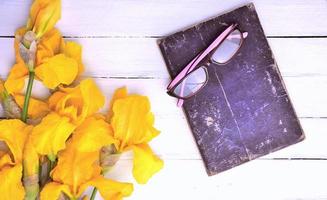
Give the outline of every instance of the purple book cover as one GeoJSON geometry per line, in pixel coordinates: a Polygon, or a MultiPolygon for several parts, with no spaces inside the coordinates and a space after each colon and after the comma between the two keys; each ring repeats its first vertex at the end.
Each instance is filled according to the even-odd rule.
{"type": "Polygon", "coordinates": [[[193,97],[185,101],[183,107],[184,111],[205,165],[208,175],[213,175],[298,142],[304,140],[304,134],[290,100],[277,65],[262,28],[253,4],[249,4],[235,10],[166,37],[158,41],[161,50],[169,72],[173,79],[199,52],[203,50],[222,32],[231,24],[237,23],[240,29],[249,33],[237,55],[228,63],[224,65],[211,64],[208,68],[209,80],[205,87],[193,97]]]}

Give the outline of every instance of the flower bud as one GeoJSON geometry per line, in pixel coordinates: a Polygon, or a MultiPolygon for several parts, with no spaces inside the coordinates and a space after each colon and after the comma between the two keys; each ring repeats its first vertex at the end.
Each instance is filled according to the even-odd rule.
{"type": "Polygon", "coordinates": [[[119,159],[121,154],[117,152],[117,150],[114,145],[109,145],[102,148],[100,152],[100,165],[102,168],[102,173],[104,174],[108,172],[117,162],[119,159]]]}
{"type": "Polygon", "coordinates": [[[16,36],[16,40],[18,40],[19,44],[19,53],[25,64],[26,65],[28,66],[29,70],[29,71],[33,71],[34,67],[35,60],[37,48],[37,42],[35,33],[31,31],[27,31],[22,37],[18,35],[16,36]]]}
{"type": "Polygon", "coordinates": [[[0,78],[0,102],[4,113],[4,117],[12,119],[19,119],[21,115],[21,110],[17,103],[15,102],[14,98],[10,95],[8,93],[5,89],[3,85],[3,82],[0,78]]]}

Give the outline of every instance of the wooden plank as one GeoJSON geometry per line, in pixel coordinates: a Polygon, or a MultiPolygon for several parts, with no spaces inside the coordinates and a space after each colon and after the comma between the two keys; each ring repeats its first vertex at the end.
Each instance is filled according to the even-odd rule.
{"type": "MultiPolygon", "coordinates": [[[[134,184],[134,192],[129,199],[154,199],[158,200],[175,199],[205,199],[203,200],[216,199],[233,200],[237,199],[266,200],[293,200],[306,199],[323,200],[327,199],[327,192],[325,187],[327,178],[326,169],[327,165],[327,161],[270,161],[256,160],[212,177],[207,177],[202,162],[197,160],[165,160],[165,165],[163,170],[157,174],[145,185],[134,184]]],[[[132,163],[128,160],[120,160],[108,176],[117,180],[131,182],[133,179],[131,174],[132,168],[132,163]]]]}
{"type": "MultiPolygon", "coordinates": [[[[164,157],[170,159],[200,159],[200,156],[187,122],[182,110],[176,107],[176,100],[168,96],[165,92],[165,86],[168,81],[161,79],[107,79],[97,78],[95,80],[103,92],[107,99],[106,104],[100,112],[107,113],[109,102],[114,91],[117,87],[127,86],[130,92],[149,96],[152,104],[152,110],[156,117],[156,127],[161,131],[161,135],[152,142],[155,152],[164,157]]],[[[327,146],[327,141],[320,139],[325,137],[325,125],[327,122],[327,118],[301,118],[301,123],[303,127],[306,137],[305,141],[269,155],[263,159],[282,158],[290,159],[295,158],[308,158],[312,159],[321,158],[327,158],[327,151],[325,147],[327,146]]],[[[287,84],[291,90],[291,92],[300,95],[295,97],[291,94],[291,98],[294,97],[295,110],[303,117],[307,117],[302,115],[310,113],[310,117],[314,116],[319,109],[327,113],[327,109],[318,107],[325,102],[327,97],[319,97],[319,94],[315,94],[309,93],[312,89],[307,86],[303,87],[300,85],[305,80],[311,84],[313,78],[308,79],[289,77],[286,79],[295,79],[296,83],[287,84]],[[307,96],[315,99],[308,101],[307,96]]],[[[45,96],[47,90],[40,86],[39,82],[35,80],[36,86],[33,90],[34,96],[45,96]]],[[[319,93],[323,90],[318,87],[315,91],[319,93]]],[[[322,87],[327,87],[326,83],[322,87]]]]}
{"type": "MultiPolygon", "coordinates": [[[[86,68],[85,76],[104,77],[135,77],[158,78],[169,78],[168,72],[156,42],[157,39],[149,38],[79,38],[77,39],[66,39],[79,42],[83,47],[83,58],[86,68]]],[[[324,53],[327,52],[327,38],[271,38],[268,39],[273,51],[280,69],[283,76],[327,76],[326,66],[327,58],[324,53]]],[[[0,51],[0,74],[3,78],[7,75],[8,71],[14,62],[13,38],[0,38],[0,42],[1,46],[0,51]]]]}
{"type": "MultiPolygon", "coordinates": [[[[62,20],[57,24],[66,36],[159,36],[166,35],[214,16],[251,2],[248,0],[231,0],[227,1],[205,0],[181,0],[177,1],[173,0],[158,0],[154,1],[150,0],[139,1],[129,0],[116,1],[98,0],[90,2],[89,1],[69,0],[71,1],[62,1],[62,20]]],[[[286,0],[279,2],[272,0],[253,0],[267,36],[318,36],[327,35],[327,2],[324,0],[286,0]]],[[[24,25],[27,18],[31,0],[24,0],[14,1],[6,0],[0,2],[0,35],[12,35],[17,27],[24,25]]]]}

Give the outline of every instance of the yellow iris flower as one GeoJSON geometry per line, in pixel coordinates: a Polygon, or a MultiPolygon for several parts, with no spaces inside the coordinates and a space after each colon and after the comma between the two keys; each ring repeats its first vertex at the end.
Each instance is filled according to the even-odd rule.
{"type": "Polygon", "coordinates": [[[38,39],[39,38],[45,33],[52,29],[61,16],[61,0],[35,0],[32,5],[30,11],[30,15],[26,26],[28,30],[32,30],[36,35],[38,39]]]}
{"type": "MultiPolygon", "coordinates": [[[[61,84],[68,85],[72,83],[77,77],[80,74],[84,71],[84,67],[81,58],[82,49],[80,45],[74,42],[64,42],[60,32],[56,29],[51,29],[38,41],[35,60],[35,73],[37,78],[42,81],[45,86],[51,89],[55,88],[61,84]]],[[[19,52],[19,42],[16,38],[15,41],[16,64],[12,67],[4,86],[10,94],[21,92],[25,84],[25,80],[27,77],[29,72],[19,52]]],[[[21,36],[25,34],[26,30],[25,28],[20,28],[16,34],[21,36]]]]}
{"type": "Polygon", "coordinates": [[[51,157],[55,156],[57,152],[65,148],[65,142],[72,133],[86,118],[92,115],[100,109],[104,104],[105,98],[92,79],[84,79],[78,86],[71,88],[65,88],[61,87],[59,91],[55,92],[49,99],[49,103],[50,113],[42,119],[41,123],[35,126],[32,132],[31,136],[37,152],[42,155],[48,155],[51,157]]]}
{"type": "MultiPolygon", "coordinates": [[[[57,200],[62,192],[70,198],[75,199],[80,198],[82,194],[88,186],[93,186],[97,188],[104,199],[109,200],[121,200],[125,196],[129,196],[133,190],[133,185],[128,183],[121,183],[111,180],[105,179],[101,174],[101,168],[98,164],[99,154],[99,149],[94,148],[95,151],[87,152],[82,152],[78,150],[79,145],[85,145],[79,140],[73,139],[68,140],[66,149],[62,151],[58,154],[58,162],[51,174],[53,181],[47,184],[41,192],[40,199],[43,200],[57,200]]],[[[89,129],[88,133],[96,133],[96,130],[93,131],[89,129]]]]}
{"type": "Polygon", "coordinates": [[[22,177],[22,169],[23,155],[25,142],[32,128],[32,127],[25,124],[19,120],[14,119],[12,120],[4,120],[0,121],[0,181],[1,179],[0,185],[1,199],[7,200],[18,199],[23,199],[25,195],[25,191],[21,181],[22,177]]]}
{"type": "Polygon", "coordinates": [[[151,176],[163,168],[163,161],[154,154],[148,144],[151,140],[159,134],[159,131],[153,127],[154,121],[154,115],[150,111],[150,103],[147,97],[138,95],[128,95],[126,88],[120,88],[115,93],[111,104],[112,108],[108,115],[113,130],[112,137],[119,142],[116,146],[118,153],[124,152],[132,149],[134,153],[134,158],[133,175],[137,182],[143,184],[147,182],[151,176]]]}

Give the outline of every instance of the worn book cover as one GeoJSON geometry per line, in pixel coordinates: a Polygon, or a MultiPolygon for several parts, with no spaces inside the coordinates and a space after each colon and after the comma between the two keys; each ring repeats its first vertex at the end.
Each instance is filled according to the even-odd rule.
{"type": "Polygon", "coordinates": [[[248,36],[244,41],[243,45],[235,57],[225,65],[210,64],[208,68],[209,80],[205,87],[193,97],[185,101],[183,108],[192,132],[206,167],[208,175],[213,175],[272,152],[304,140],[304,134],[287,92],[277,65],[262,28],[253,4],[249,4],[235,10],[209,20],[163,38],[158,41],[164,59],[171,77],[175,77],[197,54],[203,50],[221,33],[231,24],[237,23],[240,30],[248,32],[248,36]]]}

